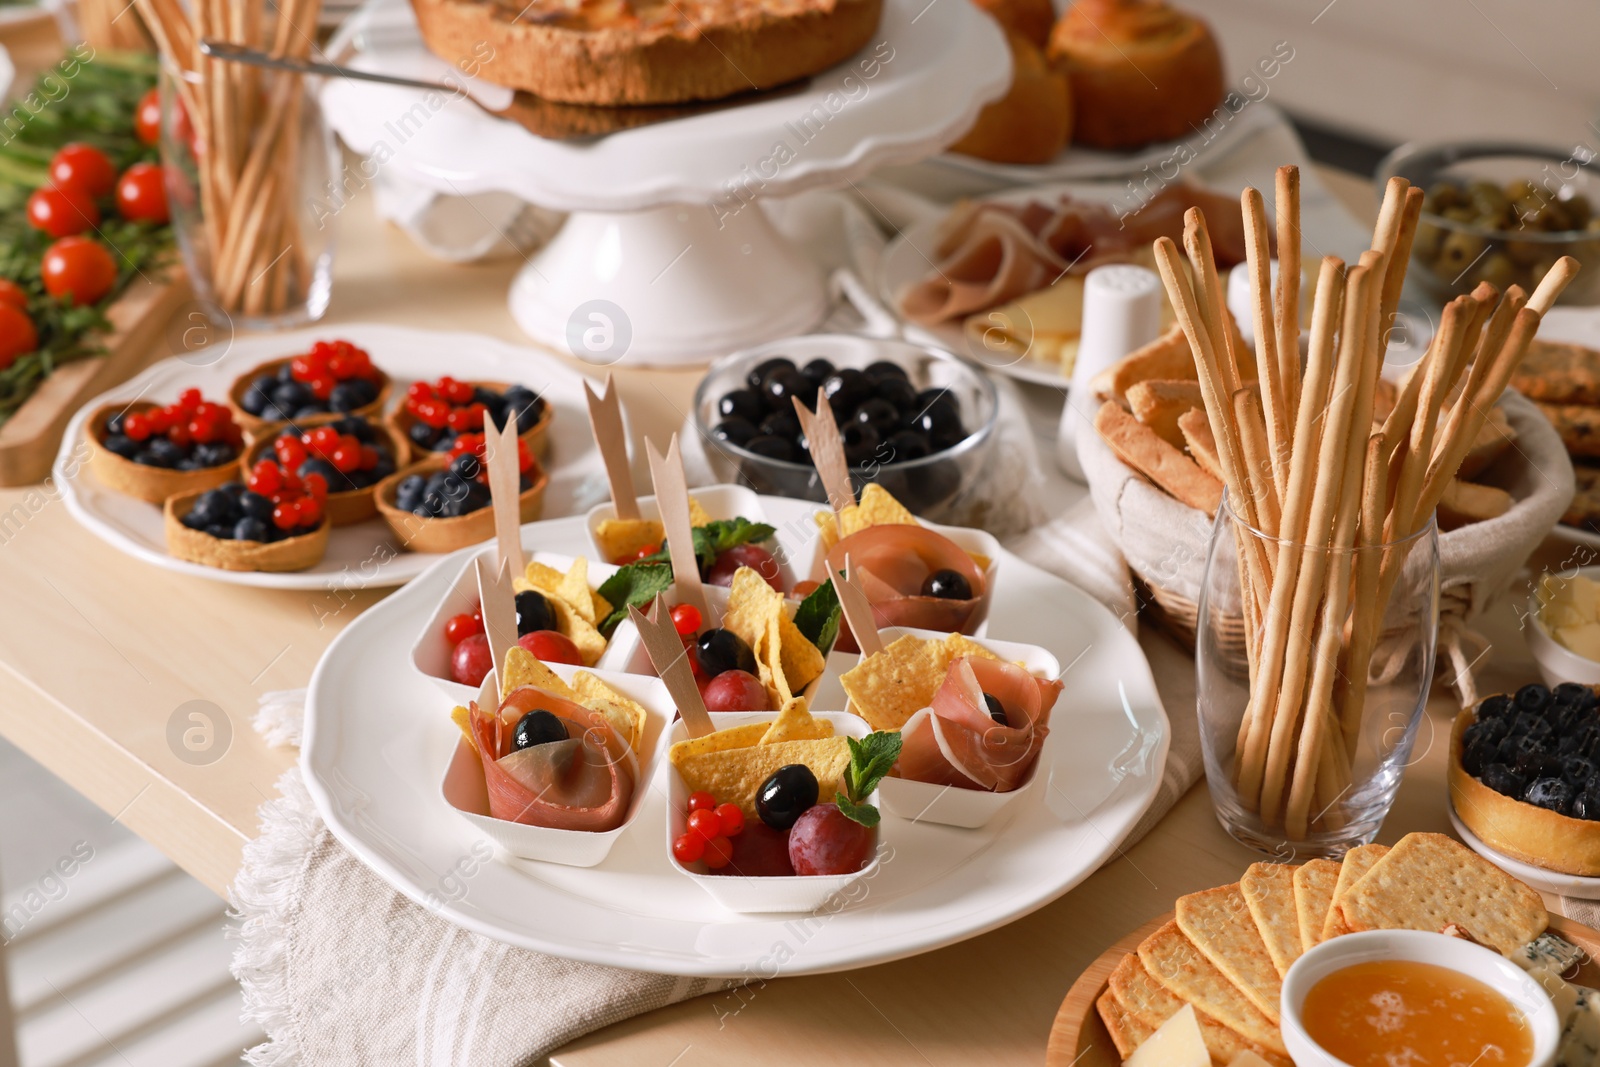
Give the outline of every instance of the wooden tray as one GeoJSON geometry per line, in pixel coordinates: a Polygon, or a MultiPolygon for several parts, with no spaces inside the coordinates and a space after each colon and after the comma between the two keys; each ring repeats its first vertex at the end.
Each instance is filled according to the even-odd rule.
{"type": "MultiPolygon", "coordinates": [[[[1119,1067],[1121,1061],[1114,1044],[1095,1007],[1095,1002],[1107,987],[1109,976],[1126,953],[1133,952],[1142,941],[1175,916],[1169,912],[1146,923],[1117,941],[1083,971],[1068,992],[1053,1022],[1046,1054],[1046,1067],[1119,1067]]],[[[1587,957],[1579,968],[1576,984],[1600,987],[1600,932],[1560,916],[1551,915],[1549,929],[1585,951],[1587,957]]]]}
{"type": "Polygon", "coordinates": [[[42,481],[49,474],[68,420],[88,399],[127,379],[143,366],[175,310],[193,294],[181,266],[172,266],[162,281],[135,280],[106,313],[113,330],[99,339],[105,354],[68,363],[52,372],[10,419],[0,424],[0,487],[28,485],[42,481]]]}

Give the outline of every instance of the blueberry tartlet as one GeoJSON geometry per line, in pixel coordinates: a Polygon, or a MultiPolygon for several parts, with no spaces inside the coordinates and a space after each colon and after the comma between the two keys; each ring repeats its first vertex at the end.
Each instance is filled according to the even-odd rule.
{"type": "Polygon", "coordinates": [[[252,432],[269,422],[303,421],[334,414],[357,414],[374,418],[380,417],[392,387],[388,376],[374,365],[366,351],[345,341],[318,341],[306,353],[265,363],[234,380],[228,398],[242,427],[252,432]]]}
{"type": "Polygon", "coordinates": [[[1589,686],[1565,682],[1552,689],[1540,684],[1525,685],[1514,694],[1494,695],[1459,713],[1452,736],[1449,777],[1452,805],[1461,822],[1490,847],[1516,859],[1553,871],[1584,876],[1600,875],[1600,696],[1589,686]]]}
{"type": "Polygon", "coordinates": [[[87,426],[91,466],[100,482],[117,491],[158,505],[174,494],[200,491],[225,483],[236,476],[244,436],[226,406],[205,401],[197,389],[187,389],[176,403],[165,405],[147,402],[108,405],[95,412],[87,426]]]}
{"type": "Polygon", "coordinates": [[[405,400],[390,416],[391,425],[408,440],[415,453],[448,452],[461,434],[482,434],[485,413],[492,415],[496,428],[503,428],[508,414],[516,418],[518,435],[527,443],[536,459],[543,459],[547,449],[547,432],[553,416],[553,408],[542,396],[523,385],[484,381],[462,381],[446,376],[433,382],[415,381],[407,389],[405,400]]]}
{"type": "MultiPolygon", "coordinates": [[[[384,479],[376,488],[375,499],[379,510],[404,548],[420,552],[449,552],[494,537],[494,517],[482,434],[462,433],[447,452],[429,457],[384,479]]],[[[548,479],[526,442],[519,440],[520,489],[519,514],[521,523],[536,521],[541,515],[543,495],[548,479]]]]}
{"type": "Polygon", "coordinates": [[[302,478],[284,472],[268,462],[269,472],[253,471],[249,482],[232,481],[214,489],[170,497],[164,507],[167,547],[173,557],[225,570],[283,572],[303,570],[318,563],[325,553],[331,524],[327,511],[328,485],[319,473],[302,478]]]}
{"type": "Polygon", "coordinates": [[[377,484],[409,461],[409,447],[389,426],[352,414],[311,426],[276,424],[267,426],[249,448],[244,468],[252,473],[262,461],[305,478],[314,473],[320,475],[328,485],[327,508],[333,527],[348,525],[376,517],[375,491],[377,484]]]}

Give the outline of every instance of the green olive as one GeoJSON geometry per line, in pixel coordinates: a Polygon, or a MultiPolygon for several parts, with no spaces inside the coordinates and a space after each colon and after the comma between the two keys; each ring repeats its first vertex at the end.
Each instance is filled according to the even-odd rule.
{"type": "Polygon", "coordinates": [[[1433,260],[1437,255],[1445,232],[1439,227],[1430,223],[1420,222],[1417,227],[1413,243],[1412,255],[1425,262],[1433,260]]]}
{"type": "Polygon", "coordinates": [[[1444,277],[1452,280],[1468,268],[1484,251],[1487,242],[1482,238],[1471,234],[1455,232],[1448,235],[1441,244],[1434,268],[1437,273],[1444,277]]]}
{"type": "Polygon", "coordinates": [[[1540,243],[1529,241],[1513,241],[1506,242],[1504,249],[1506,256],[1512,263],[1522,266],[1530,265],[1542,256],[1547,249],[1540,243]]]}
{"type": "Polygon", "coordinates": [[[1519,200],[1537,196],[1536,188],[1529,179],[1519,179],[1508,183],[1505,189],[1506,196],[1512,200],[1519,200]]]}
{"type": "Polygon", "coordinates": [[[1484,256],[1477,262],[1464,280],[1470,287],[1486,281],[1503,290],[1516,279],[1517,270],[1505,254],[1497,251],[1484,256]]]}
{"type": "Polygon", "coordinates": [[[1431,210],[1438,214],[1465,202],[1459,187],[1449,182],[1437,182],[1426,193],[1425,207],[1431,201],[1431,210]]]}
{"type": "Polygon", "coordinates": [[[1452,221],[1468,225],[1477,224],[1478,214],[1473,207],[1464,205],[1459,206],[1453,206],[1441,212],[1443,217],[1452,221]]]}

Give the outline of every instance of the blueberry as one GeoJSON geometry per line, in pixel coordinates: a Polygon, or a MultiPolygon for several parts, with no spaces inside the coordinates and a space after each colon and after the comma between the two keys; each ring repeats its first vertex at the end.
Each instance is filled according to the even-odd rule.
{"type": "Polygon", "coordinates": [[[955,570],[943,569],[934,572],[925,579],[920,590],[921,595],[948,599],[963,600],[970,599],[973,594],[969,583],[965,577],[955,570]]]}
{"type": "Polygon", "coordinates": [[[204,525],[228,522],[235,518],[234,500],[226,493],[214,489],[201,494],[193,506],[191,514],[200,518],[204,525]]]}
{"type": "Polygon", "coordinates": [[[419,474],[412,474],[401,480],[398,485],[396,492],[396,506],[401,510],[412,512],[421,504],[423,494],[426,486],[425,479],[419,474]]]}
{"type": "Polygon", "coordinates": [[[468,483],[465,494],[461,497],[453,514],[463,515],[492,505],[492,493],[488,486],[481,482],[475,480],[468,483]]]}
{"type": "Polygon", "coordinates": [[[990,717],[998,724],[1003,726],[1008,725],[1005,709],[1000,700],[992,694],[983,693],[986,710],[990,717]]]}
{"type": "Polygon", "coordinates": [[[372,484],[394,473],[397,468],[393,457],[386,451],[380,450],[377,462],[372,469],[359,472],[360,479],[362,484],[372,484]]]}
{"type": "Polygon", "coordinates": [[[1573,786],[1557,777],[1541,777],[1531,782],[1527,787],[1522,799],[1526,802],[1542,808],[1564,814],[1570,809],[1574,794],[1573,786]]]}
{"type": "Polygon", "coordinates": [[[264,495],[246,491],[239,497],[238,504],[239,514],[266,522],[270,522],[274,509],[274,505],[271,499],[264,495]]]}
{"type": "Polygon", "coordinates": [[[756,796],[756,811],[761,821],[774,830],[786,831],[792,828],[800,815],[817,803],[820,787],[813,771],[806,764],[790,764],[778,768],[761,785],[756,796]]]}
{"type": "Polygon", "coordinates": [[[888,463],[908,462],[929,456],[931,450],[926,436],[911,430],[900,430],[890,435],[887,442],[890,449],[888,463]]]}
{"type": "Polygon", "coordinates": [[[1470,745],[1479,738],[1487,735],[1487,724],[1480,722],[1474,722],[1463,731],[1461,740],[1464,747],[1470,745]]]}
{"type": "Polygon", "coordinates": [[[1493,763],[1484,768],[1481,779],[1485,786],[1501,794],[1515,798],[1520,798],[1526,786],[1526,779],[1510,767],[1502,763],[1493,763]]]}
{"type": "Polygon", "coordinates": [[[880,439],[878,432],[869,425],[852,421],[840,426],[840,437],[847,463],[852,467],[861,467],[869,463],[875,458],[880,439]]]}
{"type": "Polygon", "coordinates": [[[180,521],[182,525],[192,530],[203,530],[207,525],[203,520],[203,516],[198,516],[192,508],[188,513],[181,517],[180,521]]]}
{"type": "Polygon", "coordinates": [[[295,412],[315,402],[313,394],[303,383],[294,380],[281,382],[273,389],[272,402],[280,411],[295,412]]]}
{"type": "Polygon", "coordinates": [[[797,399],[809,409],[815,409],[815,388],[807,379],[792,367],[774,369],[762,380],[761,393],[762,399],[769,410],[794,415],[792,400],[797,399]]]}
{"type": "Polygon", "coordinates": [[[132,459],[140,449],[139,444],[121,433],[110,433],[104,439],[103,446],[109,451],[125,459],[132,459]]]}
{"type": "Polygon", "coordinates": [[[441,434],[441,430],[430,426],[425,423],[419,421],[412,424],[407,431],[407,435],[411,442],[420,448],[432,450],[441,434]]]}
{"type": "Polygon", "coordinates": [[[1592,786],[1577,794],[1573,799],[1569,814],[1574,818],[1583,819],[1593,821],[1600,820],[1600,791],[1592,786]]]}
{"type": "Polygon", "coordinates": [[[875,393],[877,398],[887,401],[903,414],[917,411],[917,390],[904,378],[885,377],[875,380],[875,393]]]}
{"type": "Polygon", "coordinates": [[[1594,775],[1596,771],[1595,765],[1589,760],[1581,756],[1570,756],[1562,760],[1562,778],[1579,789],[1585,786],[1594,775]]]}
{"type": "Polygon", "coordinates": [[[1584,707],[1592,694],[1590,687],[1575,682],[1565,682],[1557,685],[1552,691],[1551,696],[1555,703],[1571,707],[1584,707]]]}
{"type": "Polygon", "coordinates": [[[769,458],[793,462],[798,459],[798,450],[792,439],[771,435],[759,434],[746,442],[744,447],[752,453],[769,458]]]}
{"type": "Polygon", "coordinates": [[[451,461],[449,468],[450,472],[463,481],[477,478],[484,465],[475,453],[463,453],[451,461]]]}
{"type": "Polygon", "coordinates": [[[1518,773],[1529,779],[1544,777],[1560,777],[1562,765],[1560,757],[1539,751],[1521,753],[1512,764],[1518,773]]]}
{"type": "Polygon", "coordinates": [[[1519,709],[1525,712],[1542,713],[1551,703],[1551,692],[1546,686],[1536,683],[1532,683],[1521,688],[1515,694],[1515,701],[1519,709]]]}
{"type": "Polygon", "coordinates": [[[726,394],[718,400],[716,407],[717,414],[723,419],[736,417],[752,423],[759,422],[766,412],[766,407],[760,394],[751,389],[737,389],[726,394]]]}
{"type": "Polygon", "coordinates": [[[202,469],[203,465],[191,455],[178,460],[173,469],[181,471],[192,471],[202,469]]]}
{"type": "Polygon", "coordinates": [[[517,423],[517,430],[519,434],[528,432],[543,418],[546,402],[541,396],[522,386],[513,386],[507,390],[499,411],[495,412],[496,425],[503,427],[503,420],[506,412],[514,412],[517,423]]]}
{"type": "Polygon", "coordinates": [[[164,438],[156,438],[149,441],[133,458],[134,462],[147,466],[172,469],[182,454],[164,438]],[[158,442],[166,444],[168,448],[157,447],[158,442]]]}
{"type": "Polygon", "coordinates": [[[1496,750],[1494,744],[1481,736],[1464,745],[1461,760],[1463,769],[1470,775],[1479,777],[1496,750]]]}
{"type": "Polygon", "coordinates": [[[268,537],[268,526],[258,518],[246,517],[238,520],[233,529],[233,535],[234,539],[246,541],[265,542],[268,537]]]}
{"type": "Polygon", "coordinates": [[[565,741],[569,737],[566,725],[559,717],[547,710],[540,709],[529,712],[520,719],[514,729],[512,739],[512,749],[516,751],[554,742],[565,741]]]}
{"type": "Polygon", "coordinates": [[[715,440],[742,447],[758,434],[757,428],[744,418],[725,418],[712,429],[712,436],[715,440]]]}
{"type": "Polygon", "coordinates": [[[303,406],[292,413],[292,417],[297,420],[304,420],[317,417],[325,413],[325,410],[319,402],[314,401],[311,403],[303,406]]]}
{"type": "Polygon", "coordinates": [[[748,644],[734,633],[725,629],[708,629],[699,636],[696,643],[697,655],[703,673],[709,677],[714,677],[731,670],[742,670],[754,675],[757,670],[753,653],[748,644]]]}
{"type": "Polygon", "coordinates": [[[272,378],[279,383],[283,383],[294,381],[293,372],[292,361],[286,359],[278,368],[272,378]]]}
{"type": "Polygon", "coordinates": [[[1478,708],[1478,720],[1498,718],[1510,715],[1514,709],[1513,699],[1508,694],[1500,694],[1483,699],[1478,708]]]}
{"type": "Polygon", "coordinates": [[[205,526],[204,531],[207,535],[220,540],[231,540],[233,535],[233,527],[229,525],[221,523],[214,523],[205,526]]]}
{"type": "Polygon", "coordinates": [[[261,416],[271,399],[278,382],[270,376],[261,376],[254,380],[241,396],[240,403],[244,410],[251,415],[261,416]]]}
{"type": "Polygon", "coordinates": [[[805,376],[811,384],[813,389],[822,387],[823,383],[837,371],[833,363],[823,358],[817,358],[810,361],[800,369],[801,374],[805,376]]]}
{"type": "Polygon", "coordinates": [[[525,590],[516,594],[515,605],[517,632],[519,637],[540,630],[558,630],[555,613],[548,600],[543,594],[535,590],[525,590]]]}
{"type": "Polygon", "coordinates": [[[851,368],[843,368],[827,379],[822,386],[837,419],[842,419],[874,395],[874,384],[862,371],[851,368]]]}
{"type": "Polygon", "coordinates": [[[225,442],[211,442],[194,446],[192,456],[198,467],[207,468],[222,466],[237,459],[237,451],[234,446],[225,442]]]}
{"type": "Polygon", "coordinates": [[[503,412],[507,397],[524,387],[517,385],[511,385],[503,395],[486,387],[480,386],[474,386],[473,402],[484,404],[487,408],[494,412],[503,412]]]}
{"type": "Polygon", "coordinates": [[[227,493],[230,497],[236,500],[240,500],[246,495],[247,491],[245,484],[241,481],[237,480],[231,480],[218,487],[221,491],[227,493]]]}
{"type": "Polygon", "coordinates": [[[881,438],[893,433],[898,429],[901,419],[901,413],[889,402],[876,396],[863,402],[854,414],[855,421],[871,427],[881,438]]]}
{"type": "Polygon", "coordinates": [[[792,360],[781,357],[774,357],[763,361],[751,369],[746,376],[746,385],[751,389],[759,392],[766,377],[774,371],[782,369],[795,370],[795,365],[792,360]]]}
{"type": "Polygon", "coordinates": [[[793,440],[801,436],[801,425],[794,411],[776,410],[762,419],[758,428],[758,434],[774,436],[793,440]]]}
{"type": "Polygon", "coordinates": [[[302,478],[311,473],[319,473],[328,481],[330,488],[334,491],[339,491],[337,487],[347,481],[347,476],[342,473],[329,461],[319,456],[310,456],[301,464],[296,473],[302,478]]]}

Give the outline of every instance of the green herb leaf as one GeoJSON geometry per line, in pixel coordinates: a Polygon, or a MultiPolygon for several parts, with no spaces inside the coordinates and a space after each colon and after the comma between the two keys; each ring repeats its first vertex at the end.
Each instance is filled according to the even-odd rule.
{"type": "Polygon", "coordinates": [[[800,631],[825,656],[829,653],[838,636],[842,610],[831,578],[805,597],[797,608],[793,620],[800,631]]]}
{"type": "MultiPolygon", "coordinates": [[[[702,526],[693,528],[691,532],[698,565],[702,572],[712,566],[717,556],[735,546],[748,543],[759,544],[773,537],[776,529],[768,524],[752,522],[742,516],[729,520],[717,520],[702,526]]],[[[670,547],[664,542],[655,554],[642,558],[639,562],[670,562],[670,547]]]]}
{"type": "Polygon", "coordinates": [[[868,828],[875,827],[880,821],[881,817],[877,808],[871,805],[853,803],[842,793],[836,793],[835,802],[841,813],[850,819],[868,828]]]}
{"type": "Polygon", "coordinates": [[[845,790],[835,798],[842,813],[861,824],[870,827],[876,825],[878,818],[877,809],[865,801],[898,760],[902,745],[902,736],[898,731],[878,731],[861,739],[847,738],[851,759],[844,776],[845,790]]]}
{"type": "Polygon", "coordinates": [[[626,565],[600,585],[598,591],[613,607],[611,614],[601,621],[597,628],[608,640],[616,627],[628,614],[629,606],[643,606],[672,586],[673,574],[671,565],[658,562],[639,561],[626,565]]]}

